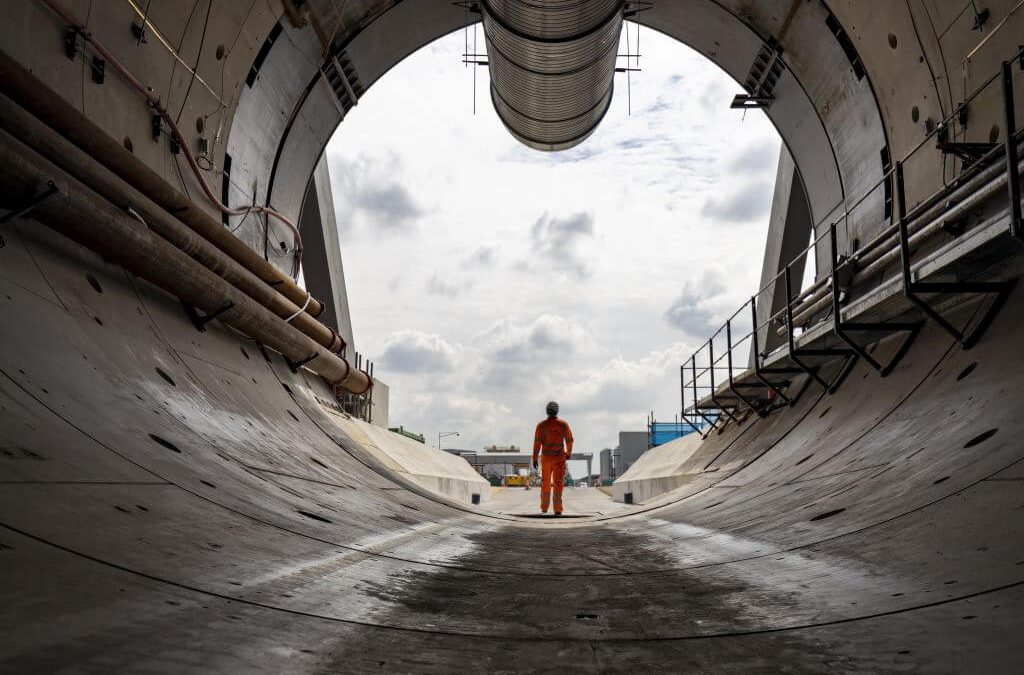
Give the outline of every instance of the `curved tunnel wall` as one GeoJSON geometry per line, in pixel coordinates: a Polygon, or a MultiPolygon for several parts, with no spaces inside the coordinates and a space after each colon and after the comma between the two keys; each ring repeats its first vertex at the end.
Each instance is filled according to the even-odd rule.
{"type": "Polygon", "coordinates": [[[457,665],[509,669],[508,648],[520,645],[513,669],[534,670],[551,664],[550,647],[577,670],[676,667],[756,669],[786,664],[797,672],[819,672],[840,663],[850,671],[1004,672],[1019,663],[1024,584],[1021,520],[1022,450],[1017,402],[1024,393],[1015,358],[1024,329],[1023,294],[1018,290],[978,347],[966,352],[932,326],[885,381],[862,363],[833,397],[809,388],[794,407],[709,437],[688,463],[689,482],[665,500],[634,516],[570,526],[537,526],[479,515],[431,496],[380,464],[339,427],[323,383],[215,326],[199,334],[174,301],[28,219],[10,228],[0,275],[0,304],[7,319],[0,328],[0,418],[4,431],[0,507],[5,670],[152,670],[449,671],[457,665]]]}
{"type": "MultiPolygon", "coordinates": [[[[549,646],[578,670],[734,665],[737,670],[769,669],[782,662],[795,671],[1009,671],[1019,663],[1024,583],[1021,522],[1020,365],[1024,297],[1017,291],[979,345],[967,352],[930,326],[891,376],[881,381],[861,363],[834,397],[808,390],[795,407],[711,436],[687,465],[688,481],[679,491],[635,517],[544,529],[476,514],[431,495],[381,465],[337,425],[323,382],[213,325],[197,333],[178,303],[29,219],[6,224],[0,256],[0,472],[0,550],[5,637],[0,664],[10,670],[247,670],[450,671],[452,667],[509,668],[508,645],[522,646],[513,665],[524,670],[550,667],[549,646]]],[[[812,201],[827,210],[867,160],[850,129],[873,129],[872,99],[865,103],[833,42],[798,39],[802,20],[813,35],[826,6],[807,2],[793,25],[786,63],[807,98],[781,97],[771,112],[792,149],[821,164],[800,163],[812,201]],[[834,168],[817,152],[816,137],[835,150],[834,168]]],[[[222,138],[244,158],[230,181],[263,190],[275,160],[274,204],[286,209],[293,186],[299,198],[329,125],[300,123],[328,108],[306,94],[306,110],[285,96],[270,113],[290,119],[261,138],[235,108],[256,55],[278,19],[259,7],[250,15],[230,10],[209,40],[236,46],[221,59],[204,49],[205,81],[224,64],[229,102],[222,138]]],[[[860,46],[894,153],[917,142],[921,115],[958,97],[956,77],[939,99],[918,58],[953,63],[980,39],[945,2],[931,24],[955,26],[920,52],[905,39],[921,6],[882,17],[865,16],[854,2],[829,6],[860,46]],[[917,123],[904,109],[912,100],[919,107],[917,123]]],[[[173,157],[163,142],[145,143],[148,120],[114,76],[93,84],[81,61],[62,61],[62,27],[32,2],[13,11],[2,45],[170,180],[179,180],[173,157]]],[[[366,87],[411,49],[463,20],[448,4],[408,0],[394,7],[353,1],[342,41],[366,87]],[[407,41],[387,41],[373,26],[412,29],[417,9],[423,18],[407,41]]],[[[701,27],[770,36],[789,6],[780,1],[748,9],[708,3],[701,27]]],[[[156,51],[146,50],[135,66],[192,116],[213,100],[156,51]]],[[[119,50],[135,50],[117,3],[94,3],[94,29],[119,50]]],[[[1015,18],[975,56],[966,87],[991,73],[1020,19],[1015,18]]],[[[316,61],[295,55],[258,72],[252,91],[290,77],[316,67],[316,61]]],[[[714,30],[699,47],[742,77],[747,39],[715,45],[714,30]]],[[[196,25],[156,2],[154,20],[184,43],[199,39],[196,25]]],[[[915,174],[915,190],[931,189],[941,178],[941,160],[915,174]]],[[[966,136],[995,123],[997,111],[980,105],[966,136]]],[[[263,63],[309,31],[286,27],[263,63]]],[[[649,21],[667,32],[684,17],[666,12],[649,21]]],[[[991,3],[993,24],[1007,15],[1009,3],[991,3]]]]}
{"type": "MultiPolygon", "coordinates": [[[[345,109],[319,70],[326,69],[325,43],[362,92],[408,54],[471,21],[473,16],[446,2],[410,0],[395,4],[369,0],[347,2],[342,17],[333,2],[310,0],[319,32],[309,20],[301,27],[258,3],[248,10],[233,3],[211,5],[209,21],[182,13],[172,5],[156,8],[151,18],[187,64],[195,64],[199,82],[155,40],[142,45],[125,27],[134,17],[128,5],[102,3],[89,16],[89,28],[167,101],[192,140],[208,139],[215,168],[206,178],[233,205],[267,201],[290,218],[298,218],[305,190],[317,161],[345,109]]],[[[1010,0],[989,3],[984,30],[974,29],[975,17],[956,2],[894,4],[883,13],[855,2],[800,2],[780,42],[784,67],[769,114],[798,165],[816,224],[822,225],[882,177],[881,151],[888,146],[891,159],[901,157],[919,142],[927,128],[998,68],[998,63],[1016,50],[1020,15],[1010,0]],[[839,40],[826,25],[830,13],[838,21],[866,74],[859,78],[839,40]]],[[[152,141],[148,110],[113,74],[102,85],[92,82],[82,61],[62,58],[64,27],[37,1],[19,0],[0,46],[24,64],[172,183],[195,195],[199,186],[178,164],[166,140],[152,141]]],[[[779,38],[793,3],[787,0],[758,3],[701,1],[686,3],[659,3],[636,19],[692,46],[742,82],[764,42],[779,38]]],[[[907,189],[912,204],[952,177],[958,162],[931,148],[907,169],[907,189]]],[[[985,141],[1001,126],[995,97],[971,108],[967,123],[951,129],[954,140],[985,141]]],[[[885,224],[883,196],[874,196],[850,226],[839,253],[851,251],[855,239],[865,242],[885,224]]],[[[290,261],[273,248],[287,238],[282,230],[265,237],[263,224],[227,219],[238,235],[283,267],[290,261]]]]}

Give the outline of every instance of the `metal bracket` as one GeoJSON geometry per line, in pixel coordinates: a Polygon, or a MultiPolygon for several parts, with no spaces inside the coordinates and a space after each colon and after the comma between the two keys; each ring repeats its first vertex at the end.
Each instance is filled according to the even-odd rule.
{"type": "Polygon", "coordinates": [[[623,15],[624,20],[625,19],[631,18],[642,12],[653,9],[654,2],[650,0],[627,0],[623,15]]]}
{"type": "Polygon", "coordinates": [[[975,163],[981,159],[989,152],[996,147],[996,143],[972,142],[939,142],[935,147],[945,154],[952,154],[962,160],[965,164],[970,165],[975,163]]]}
{"type": "MultiPolygon", "coordinates": [[[[30,199],[22,206],[12,210],[0,218],[0,226],[16,218],[25,217],[37,206],[60,191],[52,181],[47,181],[47,189],[36,195],[30,199]]],[[[0,248],[5,247],[7,242],[0,235],[0,248]]]]}
{"type": "Polygon", "coordinates": [[[105,60],[94,55],[91,65],[92,81],[97,84],[103,84],[105,79],[105,60]]]}
{"type": "Polygon", "coordinates": [[[319,356],[320,355],[315,353],[309,356],[304,358],[297,362],[292,361],[286,357],[285,358],[287,364],[292,373],[297,373],[299,368],[307,364],[319,356]]]}
{"type": "MultiPolygon", "coordinates": [[[[784,69],[783,63],[780,58],[783,50],[775,39],[770,39],[762,45],[752,65],[744,84],[747,93],[735,95],[730,105],[730,109],[764,109],[769,108],[774,100],[774,88],[784,69]]],[[[792,19],[793,8],[789,14],[792,19]]]]}
{"type": "Polygon", "coordinates": [[[228,301],[224,306],[212,313],[204,315],[200,315],[197,308],[187,303],[182,303],[186,313],[192,321],[194,325],[199,332],[205,332],[207,324],[221,316],[234,307],[233,302],[228,301]]]}
{"type": "Polygon", "coordinates": [[[734,382],[733,371],[732,354],[731,319],[726,321],[727,353],[727,363],[729,379],[729,388],[732,394],[736,397],[763,419],[766,415],[762,408],[754,405],[752,401],[738,391],[741,386],[734,382]]]}
{"type": "Polygon", "coordinates": [[[797,349],[795,342],[792,306],[792,289],[791,268],[787,265],[785,269],[786,303],[786,318],[788,358],[810,377],[831,394],[837,390],[851,370],[858,356],[857,351],[850,349],[797,349]],[[817,356],[834,357],[845,357],[846,360],[841,370],[831,382],[826,382],[818,373],[819,368],[809,366],[801,357],[819,357],[817,356]]]}
{"type": "Polygon", "coordinates": [[[730,109],[765,109],[769,108],[774,100],[774,96],[755,96],[744,94],[736,94],[730,104],[730,109]]]}
{"type": "Polygon", "coordinates": [[[69,60],[73,60],[76,58],[78,51],[78,44],[79,28],[71,26],[65,30],[64,37],[65,55],[69,60]]]}
{"type": "Polygon", "coordinates": [[[685,369],[685,365],[680,365],[680,382],[681,404],[680,418],[685,422],[697,433],[702,435],[700,428],[689,419],[689,413],[686,412],[686,405],[685,401],[686,397],[685,369]]]}
{"type": "MultiPolygon", "coordinates": [[[[1002,67],[1002,82],[1004,110],[1005,140],[1004,138],[1009,204],[1010,233],[1020,241],[1024,241],[1024,223],[1022,219],[1020,177],[1018,165],[1019,160],[1018,156],[1012,69],[1010,62],[1003,62],[1002,67]]],[[[1020,57],[1024,59],[1024,54],[1020,57]]]]}
{"type": "Polygon", "coordinates": [[[148,39],[144,23],[136,22],[132,22],[131,27],[131,32],[133,37],[136,38],[138,44],[148,44],[148,39]]]}
{"type": "Polygon", "coordinates": [[[920,282],[914,281],[911,265],[911,255],[909,243],[909,234],[906,216],[904,175],[902,162],[897,162],[896,167],[897,192],[899,203],[899,218],[898,223],[903,292],[906,298],[920,309],[960,343],[964,349],[969,349],[976,344],[995,316],[1016,284],[1016,280],[1004,282],[920,282]],[[926,301],[918,293],[943,294],[992,295],[996,296],[984,315],[970,332],[965,332],[955,327],[926,301]]]}
{"type": "MultiPolygon", "coordinates": [[[[767,374],[792,374],[794,371],[787,369],[764,369],[761,364],[760,357],[759,339],[757,330],[756,295],[751,300],[752,324],[754,328],[752,335],[753,347],[753,356],[755,377],[763,384],[783,400],[787,405],[792,406],[796,401],[789,398],[782,390],[778,388],[779,383],[774,383],[768,380],[765,376],[767,374]]],[[[788,380],[784,386],[788,386],[789,382],[788,380]]]]}
{"type": "Polygon", "coordinates": [[[830,278],[833,312],[833,333],[860,357],[870,364],[882,377],[886,377],[909,349],[912,343],[923,326],[923,322],[846,322],[842,321],[841,290],[839,278],[840,270],[846,264],[839,260],[836,233],[836,227],[834,223],[830,226],[830,247],[832,270],[830,278]],[[903,332],[908,334],[894,355],[884,364],[875,359],[868,351],[849,336],[846,331],[854,331],[884,333],[892,333],[903,332]]]}
{"type": "MultiPolygon", "coordinates": [[[[716,394],[716,385],[714,373],[715,367],[715,363],[713,347],[713,338],[708,340],[709,360],[709,368],[711,392],[710,397],[717,409],[726,414],[729,419],[739,424],[739,421],[733,413],[727,408],[722,406],[717,399],[716,394]]],[[[719,435],[724,430],[725,426],[724,424],[718,431],[719,435]]]]}
{"type": "Polygon", "coordinates": [[[698,408],[697,379],[696,375],[695,354],[691,356],[691,367],[692,383],[694,402],[694,412],[702,418],[708,426],[707,432],[702,434],[702,438],[706,438],[710,433],[711,429],[715,428],[715,421],[710,419],[698,408]]]}

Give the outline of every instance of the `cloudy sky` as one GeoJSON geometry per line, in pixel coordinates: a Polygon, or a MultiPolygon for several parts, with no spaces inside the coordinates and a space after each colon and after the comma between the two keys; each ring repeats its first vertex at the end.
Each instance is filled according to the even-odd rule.
{"type": "MultiPolygon", "coordinates": [[[[679,411],[678,365],[757,286],[780,141],[762,113],[729,110],[729,101],[741,88],[706,59],[669,38],[642,28],[642,72],[632,74],[632,115],[627,114],[627,82],[619,74],[612,109],[592,138],[568,152],[543,153],[523,147],[506,132],[489,104],[487,68],[477,68],[477,115],[473,114],[473,70],[462,65],[463,33],[452,34],[414,54],[372,87],[340,127],[328,149],[357,348],[376,360],[377,375],[391,386],[391,422],[425,434],[434,445],[439,431],[459,430],[460,438],[444,439],[447,447],[479,448],[490,444],[528,446],[548,399],[557,400],[574,429],[578,450],[596,452],[616,445],[618,430],[642,430],[649,410],[667,422],[679,411]]],[[[579,477],[583,465],[570,468],[579,477]]]]}

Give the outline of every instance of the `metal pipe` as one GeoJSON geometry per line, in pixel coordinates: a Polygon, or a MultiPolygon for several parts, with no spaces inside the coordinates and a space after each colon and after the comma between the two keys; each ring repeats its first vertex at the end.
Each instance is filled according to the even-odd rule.
{"type": "Polygon", "coordinates": [[[85,25],[54,0],[38,0],[67,23],[85,40],[122,76],[124,80],[146,100],[147,104],[166,124],[180,148],[197,182],[210,203],[225,215],[246,215],[250,213],[262,213],[274,218],[288,227],[294,235],[296,260],[294,275],[297,279],[301,267],[302,242],[298,227],[287,217],[268,206],[255,205],[239,208],[232,208],[222,203],[212,191],[187,142],[177,125],[176,121],[150,87],[145,86],[99,41],[87,29],[85,25]]]}
{"type": "MultiPolygon", "coordinates": [[[[307,293],[286,274],[264,259],[183,194],[173,187],[162,177],[25,69],[5,52],[0,49],[0,91],[48,125],[151,200],[183,222],[191,229],[256,275],[260,280],[300,307],[306,302],[307,293]]],[[[305,312],[315,317],[323,312],[324,304],[315,298],[310,300],[305,312]]]]}
{"type": "MultiPolygon", "coordinates": [[[[915,221],[939,216],[950,204],[960,198],[969,198],[978,187],[998,176],[1002,169],[996,162],[979,171],[973,172],[969,169],[962,175],[954,179],[953,184],[961,183],[955,187],[945,186],[926,198],[909,211],[908,218],[915,221]]],[[[850,258],[852,264],[868,265],[886,252],[883,245],[899,235],[898,227],[890,227],[867,242],[850,258]]],[[[822,277],[800,292],[793,302],[815,302],[828,295],[829,277],[822,277]]],[[[871,192],[883,183],[879,182],[853,205],[838,219],[832,221],[832,226],[847,217],[871,192]]],[[[824,238],[826,230],[823,231],[810,246],[799,253],[794,259],[798,259],[802,256],[812,254],[818,242],[824,238]]],[[[759,289],[758,293],[770,290],[783,273],[779,272],[766,284],[759,289]]],[[[995,148],[988,156],[992,156],[998,153],[999,149],[995,148]]],[[[891,177],[894,171],[890,170],[885,176],[891,177]]]]}
{"type": "Polygon", "coordinates": [[[223,323],[250,336],[281,354],[292,363],[301,364],[348,391],[358,394],[366,393],[371,385],[367,374],[353,369],[346,360],[332,353],[143,225],[132,216],[116,207],[4,130],[0,130],[0,199],[5,207],[25,199],[27,195],[39,194],[51,182],[58,192],[33,208],[33,218],[170,294],[210,315],[216,314],[223,323]]]}
{"type": "Polygon", "coordinates": [[[134,210],[149,228],[242,291],[333,353],[339,353],[345,346],[344,340],[332,329],[315,319],[246,269],[96,161],[6,97],[0,94],[0,126],[44,157],[66,171],[94,191],[124,211],[134,210]]]}
{"type": "Polygon", "coordinates": [[[604,116],[611,103],[617,51],[625,7],[622,0],[483,0],[480,6],[488,53],[492,101],[500,119],[517,139],[536,150],[555,151],[568,149],[582,142],[591,134],[604,116]]]}

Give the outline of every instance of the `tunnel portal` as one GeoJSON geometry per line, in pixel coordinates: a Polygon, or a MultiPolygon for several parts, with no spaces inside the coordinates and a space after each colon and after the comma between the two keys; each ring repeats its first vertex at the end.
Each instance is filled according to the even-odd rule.
{"type": "Polygon", "coordinates": [[[1022,337],[1020,144],[1024,103],[1024,14],[1015,0],[855,3],[830,0],[594,2],[552,36],[531,23],[532,10],[582,7],[567,0],[198,2],[193,13],[181,2],[21,0],[7,4],[0,39],[0,458],[1,670],[13,672],[417,672],[1013,672],[1024,653],[1022,337]],[[763,110],[785,141],[760,288],[738,312],[753,317],[740,353],[728,322],[681,368],[681,414],[700,428],[684,452],[625,477],[615,487],[634,499],[630,510],[550,522],[482,509],[479,477],[459,459],[424,452],[409,460],[411,440],[372,423],[387,396],[352,334],[328,185],[318,167],[327,139],[374,82],[415,49],[482,20],[489,40],[495,102],[507,126],[532,146],[553,150],[581,141],[599,120],[614,87],[608,39],[626,19],[691,45],[737,80],[733,107],[763,110]],[[551,74],[529,65],[538,44],[580,47],[551,74]],[[559,116],[540,103],[560,86],[569,96],[559,116]],[[812,260],[815,278],[799,283],[812,260]]]}

